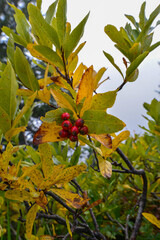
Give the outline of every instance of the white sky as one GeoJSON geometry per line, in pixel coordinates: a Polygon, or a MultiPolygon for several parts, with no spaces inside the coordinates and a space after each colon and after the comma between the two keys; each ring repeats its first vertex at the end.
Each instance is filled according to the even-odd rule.
{"type": "MultiPolygon", "coordinates": [[[[88,66],[93,65],[96,71],[102,67],[108,68],[105,77],[109,76],[111,80],[105,83],[99,90],[103,92],[116,89],[122,82],[121,76],[114,68],[104,56],[102,51],[104,50],[112,55],[118,65],[124,69],[124,65],[122,62],[122,56],[114,46],[114,44],[107,36],[104,32],[104,26],[108,24],[115,25],[118,29],[122,26],[124,27],[129,20],[123,14],[133,15],[137,21],[141,4],[145,1],[141,0],[98,0],[68,0],[67,15],[67,20],[72,24],[72,30],[83,18],[90,10],[90,15],[85,28],[85,32],[81,42],[88,41],[79,55],[79,62],[82,62],[88,66]]],[[[108,112],[118,117],[125,122],[127,126],[126,129],[130,130],[133,135],[134,132],[139,133],[144,132],[137,126],[140,125],[147,126],[145,121],[141,115],[146,113],[142,105],[146,102],[150,103],[155,96],[159,101],[159,95],[155,92],[160,84],[160,65],[157,64],[160,62],[160,46],[148,56],[139,68],[140,72],[139,77],[136,82],[129,83],[119,92],[115,104],[108,112]]],[[[146,14],[147,18],[154,9],[160,4],[160,0],[146,0],[146,14]]],[[[49,5],[55,1],[52,0],[43,0],[42,7],[44,13],[49,5]]],[[[160,41],[160,25],[155,30],[154,42],[160,41]]],[[[155,22],[160,20],[160,13],[159,15],[155,22]]]]}

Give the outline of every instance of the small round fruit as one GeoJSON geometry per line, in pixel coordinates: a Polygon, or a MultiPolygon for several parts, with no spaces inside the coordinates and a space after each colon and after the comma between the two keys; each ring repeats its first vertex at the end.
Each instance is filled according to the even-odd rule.
{"type": "Polygon", "coordinates": [[[75,135],[76,136],[72,135],[68,138],[73,142],[74,142],[78,141],[78,137],[79,136],[75,135]]]}
{"type": "Polygon", "coordinates": [[[68,130],[72,128],[72,124],[69,120],[65,120],[64,122],[63,120],[62,127],[64,130],[68,130]]]}
{"type": "Polygon", "coordinates": [[[70,114],[67,112],[66,112],[62,114],[61,117],[63,120],[68,120],[70,118],[70,114]]]}
{"type": "Polygon", "coordinates": [[[78,127],[82,127],[84,124],[84,120],[80,118],[76,120],[75,125],[78,127]]]}
{"type": "Polygon", "coordinates": [[[78,127],[77,126],[73,126],[71,129],[71,134],[74,136],[78,135],[79,131],[78,127]]]}
{"type": "Polygon", "coordinates": [[[88,134],[88,127],[84,125],[80,130],[80,134],[84,135],[88,134]]]}
{"type": "Polygon", "coordinates": [[[63,129],[61,131],[60,129],[59,136],[63,138],[67,138],[69,136],[69,132],[63,129]]]}

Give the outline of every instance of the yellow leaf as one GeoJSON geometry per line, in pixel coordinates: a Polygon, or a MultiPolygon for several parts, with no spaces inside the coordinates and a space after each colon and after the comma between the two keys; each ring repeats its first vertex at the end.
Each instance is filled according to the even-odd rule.
{"type": "Polygon", "coordinates": [[[98,84],[106,70],[106,68],[104,67],[100,69],[96,75],[94,83],[94,90],[96,90],[98,86],[98,84]]]}
{"type": "Polygon", "coordinates": [[[119,135],[114,137],[114,139],[112,139],[112,149],[109,149],[105,147],[102,145],[101,148],[102,152],[104,157],[107,158],[109,156],[116,150],[120,143],[128,138],[130,134],[130,132],[126,130],[126,131],[121,132],[119,135]]]}
{"type": "Polygon", "coordinates": [[[52,170],[54,166],[53,160],[52,157],[52,153],[50,145],[46,143],[39,145],[38,151],[39,149],[42,164],[42,168],[43,172],[45,178],[49,178],[52,174],[53,171],[52,170]]]}
{"type": "Polygon", "coordinates": [[[78,67],[74,73],[73,78],[73,87],[74,89],[78,86],[83,74],[83,73],[85,69],[85,67],[82,62],[78,67]]]}
{"type": "Polygon", "coordinates": [[[87,69],[83,75],[80,83],[78,92],[76,102],[77,106],[83,99],[84,101],[80,114],[80,116],[83,116],[84,111],[88,110],[89,109],[91,105],[92,97],[94,89],[95,71],[94,73],[93,66],[91,66],[91,67],[87,69]]]}
{"type": "Polygon", "coordinates": [[[104,159],[99,155],[98,154],[98,158],[100,171],[103,177],[108,178],[110,178],[112,174],[112,164],[108,161],[104,159]]]}
{"type": "Polygon", "coordinates": [[[99,135],[91,134],[91,137],[95,138],[96,140],[106,147],[110,149],[112,148],[112,140],[110,135],[108,134],[101,134],[99,135]]]}
{"type": "MultiPolygon", "coordinates": [[[[2,237],[6,232],[6,229],[4,228],[2,228],[1,224],[0,226],[0,237],[2,237]]],[[[1,238],[1,239],[2,239],[3,238],[1,238]]]]}
{"type": "Polygon", "coordinates": [[[30,209],[27,214],[26,219],[26,235],[29,240],[31,237],[33,225],[35,220],[38,209],[38,205],[36,204],[34,204],[30,209]]]}
{"type": "Polygon", "coordinates": [[[50,101],[49,103],[51,95],[50,92],[51,91],[46,88],[42,89],[44,90],[39,90],[37,93],[37,98],[46,103],[49,105],[50,105],[50,101]]]}
{"type": "Polygon", "coordinates": [[[75,108],[73,107],[75,104],[73,99],[67,94],[58,89],[54,90],[55,89],[50,89],[52,95],[56,101],[58,105],[62,108],[66,108],[71,110],[74,114],[75,117],[77,117],[75,110],[75,108]]]}
{"type": "Polygon", "coordinates": [[[36,169],[35,169],[29,173],[28,176],[29,178],[30,176],[31,181],[37,186],[38,190],[40,185],[44,180],[43,176],[40,170],[36,169]]]}
{"type": "Polygon", "coordinates": [[[0,169],[2,169],[5,174],[7,171],[8,166],[10,159],[11,161],[12,154],[18,150],[16,147],[16,150],[10,142],[9,142],[6,148],[6,151],[2,152],[4,153],[0,155],[0,169]]]}
{"type": "Polygon", "coordinates": [[[142,214],[146,219],[159,228],[160,228],[160,220],[159,220],[152,214],[143,212],[142,214]]]}
{"type": "Polygon", "coordinates": [[[81,164],[83,165],[80,165],[69,167],[65,169],[62,171],[61,172],[55,179],[53,182],[53,184],[63,184],[69,182],[76,177],[86,169],[86,165],[85,164],[81,164]]]}
{"type": "Polygon", "coordinates": [[[127,184],[125,184],[121,186],[125,187],[123,188],[129,189],[135,192],[139,192],[137,190],[131,187],[127,184]]]}
{"type": "Polygon", "coordinates": [[[44,209],[46,208],[46,206],[48,203],[47,197],[45,195],[43,191],[41,191],[39,197],[38,198],[34,198],[35,202],[41,207],[44,209]]]}
{"type": "Polygon", "coordinates": [[[11,138],[16,135],[20,133],[20,132],[24,132],[26,129],[26,127],[24,126],[16,128],[11,128],[10,130],[5,133],[5,137],[7,141],[10,141],[11,138]]]}
{"type": "Polygon", "coordinates": [[[11,190],[7,190],[9,191],[5,192],[5,196],[7,199],[16,200],[21,202],[26,201],[33,201],[33,198],[32,198],[30,193],[24,190],[20,191],[19,189],[15,189],[11,190]]]}
{"type": "Polygon", "coordinates": [[[70,226],[69,220],[66,214],[66,223],[68,231],[72,239],[72,232],[70,226]]]}
{"type": "MultiPolygon", "coordinates": [[[[45,85],[45,78],[41,78],[43,79],[39,79],[38,81],[40,89],[43,89],[45,85]]],[[[51,77],[47,77],[46,81],[46,85],[53,83],[53,79],[52,81],[51,77]]]]}
{"type": "Polygon", "coordinates": [[[79,194],[69,192],[63,189],[58,189],[54,188],[50,190],[52,191],[57,195],[63,199],[67,202],[73,207],[77,209],[79,209],[85,204],[86,204],[89,199],[84,199],[78,195],[79,194]]]}
{"type": "Polygon", "coordinates": [[[39,237],[39,240],[54,240],[54,237],[47,235],[43,235],[39,237]]]}
{"type": "Polygon", "coordinates": [[[18,89],[16,93],[16,95],[21,96],[27,96],[25,97],[31,96],[34,92],[28,89],[18,89]]]}
{"type": "Polygon", "coordinates": [[[36,145],[47,142],[54,142],[66,140],[64,138],[62,139],[59,135],[59,133],[62,128],[61,126],[56,125],[56,122],[50,123],[45,122],[43,123],[42,124],[39,129],[34,136],[33,143],[36,145]]]}

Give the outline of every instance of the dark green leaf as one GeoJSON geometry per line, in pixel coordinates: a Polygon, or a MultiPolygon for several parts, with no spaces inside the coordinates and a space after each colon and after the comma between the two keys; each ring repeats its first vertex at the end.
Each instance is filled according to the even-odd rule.
{"type": "Polygon", "coordinates": [[[116,65],[112,56],[104,51],[103,52],[106,57],[114,67],[118,70],[124,80],[123,72],[122,74],[122,72],[118,66],[116,65]]]}
{"type": "Polygon", "coordinates": [[[64,37],[65,39],[66,29],[66,13],[67,9],[66,0],[59,0],[58,5],[56,16],[57,27],[57,31],[61,45],[63,45],[64,37]]]}
{"type": "Polygon", "coordinates": [[[70,165],[73,166],[78,164],[79,159],[81,152],[81,148],[79,145],[74,152],[70,160],[70,165]]]}
{"type": "Polygon", "coordinates": [[[114,133],[119,131],[122,130],[125,125],[122,121],[114,116],[108,114],[104,111],[98,110],[88,110],[86,111],[85,111],[83,116],[82,118],[84,119],[85,123],[88,127],[89,131],[89,134],[93,134],[114,133]]]}
{"type": "Polygon", "coordinates": [[[50,24],[53,18],[55,12],[56,6],[58,2],[58,0],[54,2],[49,6],[49,7],[46,13],[46,18],[45,19],[48,24],[50,24]]]}
{"type": "Polygon", "coordinates": [[[38,90],[39,89],[39,85],[37,80],[28,62],[26,58],[23,54],[21,50],[17,47],[15,53],[14,59],[16,72],[20,80],[24,85],[26,87],[34,91],[38,90]]]}
{"type": "Polygon", "coordinates": [[[66,60],[75,48],[83,35],[84,31],[84,28],[86,23],[89,16],[89,13],[88,13],[85,18],[81,21],[71,33],[67,39],[66,39],[64,47],[65,53],[65,54],[66,60]]]}

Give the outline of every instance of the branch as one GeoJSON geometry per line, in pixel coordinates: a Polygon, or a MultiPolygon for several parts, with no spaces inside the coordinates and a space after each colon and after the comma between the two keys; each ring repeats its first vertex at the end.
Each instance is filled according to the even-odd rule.
{"type": "Polygon", "coordinates": [[[108,220],[112,220],[110,221],[117,223],[117,224],[125,233],[125,229],[124,226],[115,219],[112,218],[109,213],[106,213],[108,218],[110,219],[108,220]]]}

